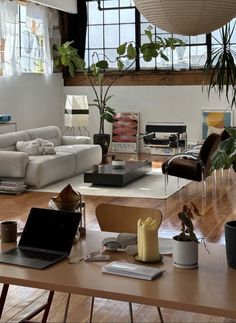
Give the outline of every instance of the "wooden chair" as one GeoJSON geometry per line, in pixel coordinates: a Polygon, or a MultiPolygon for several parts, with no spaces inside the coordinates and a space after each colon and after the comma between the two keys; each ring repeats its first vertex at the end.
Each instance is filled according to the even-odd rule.
{"type": "MultiPolygon", "coordinates": [[[[137,223],[139,219],[146,219],[147,217],[151,217],[157,221],[159,227],[162,221],[162,214],[160,210],[148,208],[128,206],[101,203],[97,206],[95,211],[97,220],[101,230],[109,232],[128,233],[137,233],[137,223]]],[[[93,311],[94,303],[94,297],[92,297],[91,307],[90,314],[90,322],[92,322],[93,311]]],[[[132,303],[129,303],[130,321],[133,322],[133,318],[132,303]]],[[[161,311],[159,307],[157,308],[161,322],[164,322],[161,311]]]]}

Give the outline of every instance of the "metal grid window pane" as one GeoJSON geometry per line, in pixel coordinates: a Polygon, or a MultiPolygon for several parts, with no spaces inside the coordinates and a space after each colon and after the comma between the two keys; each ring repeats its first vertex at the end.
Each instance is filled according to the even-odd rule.
{"type": "Polygon", "coordinates": [[[127,42],[131,40],[135,41],[135,25],[133,24],[121,24],[120,27],[120,42],[121,44],[125,42],[127,42]]]}
{"type": "Polygon", "coordinates": [[[119,29],[119,25],[104,25],[104,40],[105,38],[104,47],[107,48],[116,48],[118,47],[120,42],[119,41],[120,30],[119,29]]]}
{"type": "Polygon", "coordinates": [[[104,29],[103,25],[99,26],[90,26],[89,30],[88,31],[88,45],[90,49],[98,48],[102,48],[104,47],[103,45],[104,39],[103,35],[104,29]]]}
{"type": "MultiPolygon", "coordinates": [[[[140,14],[140,26],[137,26],[135,9],[130,6],[134,6],[133,1],[129,0],[102,0],[101,5],[105,10],[99,12],[96,1],[87,1],[89,15],[88,34],[89,42],[87,39],[86,52],[94,51],[94,47],[98,48],[110,58],[109,55],[112,55],[112,60],[115,59],[115,50],[121,43],[140,40],[140,43],[147,42],[147,38],[145,34],[145,30],[151,24],[140,14]],[[104,30],[97,31],[93,37],[91,27],[95,24],[104,30]],[[136,34],[139,29],[141,34],[136,34]],[[93,46],[93,41],[95,41],[96,46],[93,46]]],[[[170,34],[158,27],[152,26],[155,37],[175,37],[181,39],[185,42],[184,46],[177,47],[175,51],[168,49],[164,51],[165,55],[169,58],[168,62],[158,57],[150,62],[146,62],[140,57],[138,67],[142,70],[152,69],[165,70],[185,70],[203,68],[207,57],[208,52],[219,44],[220,34],[219,30],[213,32],[211,39],[212,45],[205,34],[194,36],[186,36],[174,34],[170,34]]],[[[232,46],[236,48],[236,31],[232,38],[232,46]]],[[[132,68],[138,68],[133,65],[132,68]]],[[[89,53],[88,57],[92,57],[89,53]]],[[[116,67],[114,63],[112,67],[116,67]]],[[[233,25],[234,19],[231,23],[233,25]]]]}
{"type": "Polygon", "coordinates": [[[104,11],[104,22],[105,26],[107,24],[119,24],[119,12],[116,10],[111,10],[107,11],[104,11]]]}

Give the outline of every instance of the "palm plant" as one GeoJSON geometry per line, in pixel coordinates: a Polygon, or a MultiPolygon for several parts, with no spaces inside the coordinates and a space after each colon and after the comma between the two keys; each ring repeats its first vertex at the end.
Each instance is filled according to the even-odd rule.
{"type": "Polygon", "coordinates": [[[232,48],[230,44],[232,40],[233,34],[235,30],[235,23],[232,25],[228,23],[220,29],[220,35],[221,39],[217,47],[212,51],[210,56],[209,54],[204,67],[207,73],[210,74],[208,89],[208,98],[213,88],[217,93],[218,91],[219,99],[225,90],[226,99],[231,108],[236,107],[236,90],[235,86],[236,82],[236,67],[235,63],[236,57],[236,52],[232,48]]]}
{"type": "Polygon", "coordinates": [[[102,55],[102,58],[96,51],[92,56],[92,65],[87,68],[84,60],[78,56],[77,51],[72,45],[73,41],[68,41],[60,46],[54,46],[54,62],[56,66],[61,65],[68,67],[69,73],[71,76],[75,76],[75,72],[83,72],[87,78],[94,92],[95,98],[90,106],[98,107],[100,118],[99,134],[104,134],[104,121],[112,122],[114,121],[113,117],[116,111],[108,105],[108,101],[111,99],[112,95],[108,95],[111,87],[117,79],[123,76],[133,65],[140,56],[147,62],[149,62],[153,59],[159,56],[168,62],[168,58],[164,53],[165,49],[169,48],[174,49],[178,45],[183,46],[184,42],[176,38],[165,38],[157,37],[155,40],[150,26],[145,32],[149,42],[144,43],[138,48],[134,42],[126,42],[118,47],[117,50],[116,64],[120,72],[105,88],[104,83],[104,72],[109,68],[109,64],[115,62],[111,62],[108,57],[102,55]],[[129,64],[127,67],[124,62],[128,60],[129,64]]]}

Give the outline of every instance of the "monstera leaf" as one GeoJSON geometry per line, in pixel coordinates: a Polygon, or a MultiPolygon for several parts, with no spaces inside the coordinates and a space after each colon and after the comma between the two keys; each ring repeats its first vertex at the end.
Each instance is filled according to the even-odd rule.
{"type": "Polygon", "coordinates": [[[218,147],[216,151],[212,154],[211,159],[211,171],[223,168],[224,169],[228,169],[232,166],[235,171],[236,171],[236,128],[229,127],[225,129],[228,133],[229,134],[229,138],[221,142],[218,147]]]}

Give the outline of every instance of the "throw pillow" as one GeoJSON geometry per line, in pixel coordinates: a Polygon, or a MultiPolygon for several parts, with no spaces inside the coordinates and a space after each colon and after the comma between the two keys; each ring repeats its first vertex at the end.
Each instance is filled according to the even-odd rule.
{"type": "Polygon", "coordinates": [[[29,155],[48,155],[55,154],[55,151],[53,143],[49,141],[39,138],[32,141],[19,141],[16,143],[16,147],[17,151],[24,152],[28,154],[29,155]]]}

